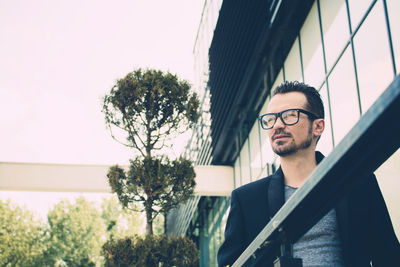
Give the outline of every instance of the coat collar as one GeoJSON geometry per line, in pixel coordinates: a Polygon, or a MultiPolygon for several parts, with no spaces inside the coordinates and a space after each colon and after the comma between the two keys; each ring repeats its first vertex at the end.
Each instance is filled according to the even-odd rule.
{"type": "MultiPolygon", "coordinates": [[[[270,183],[268,189],[268,205],[270,214],[270,218],[272,218],[284,204],[284,175],[281,167],[279,167],[277,171],[272,175],[270,177],[270,183]]],[[[318,151],[316,151],[316,159],[318,165],[324,158],[324,155],[318,151]]]]}

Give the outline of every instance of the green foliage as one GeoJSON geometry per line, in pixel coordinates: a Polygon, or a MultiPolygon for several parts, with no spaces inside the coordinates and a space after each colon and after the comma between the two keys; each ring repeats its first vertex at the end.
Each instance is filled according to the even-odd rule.
{"type": "Polygon", "coordinates": [[[101,209],[102,211],[101,216],[104,221],[106,229],[107,240],[119,239],[127,236],[131,236],[140,232],[140,228],[143,223],[139,213],[121,207],[118,201],[114,196],[110,198],[104,198],[101,205],[101,209]]]}
{"type": "MultiPolygon", "coordinates": [[[[124,207],[131,208],[134,202],[142,203],[143,209],[146,213],[149,226],[155,217],[160,213],[166,213],[172,208],[185,201],[193,195],[195,183],[195,173],[191,161],[181,158],[171,161],[163,156],[158,158],[146,158],[142,160],[138,158],[130,161],[130,167],[128,172],[117,166],[111,167],[107,175],[109,183],[113,192],[117,193],[119,200],[124,207]]],[[[152,233],[149,228],[147,233],[152,233]]]]}
{"type": "Polygon", "coordinates": [[[85,198],[81,197],[74,203],[67,201],[62,201],[54,206],[54,207],[48,214],[48,221],[50,228],[50,244],[51,242],[50,253],[56,262],[63,262],[70,266],[91,266],[101,261],[100,254],[101,246],[105,241],[105,234],[106,230],[100,214],[92,202],[87,201],[85,198]]]}
{"type": "Polygon", "coordinates": [[[150,235],[144,237],[135,236],[130,238],[126,238],[115,241],[108,242],[103,245],[102,251],[105,258],[105,267],[124,266],[142,266],[151,267],[168,266],[185,267],[198,266],[199,254],[197,247],[192,241],[184,237],[178,237],[174,238],[163,235],[162,236],[150,235]]]}
{"type": "Polygon", "coordinates": [[[62,201],[51,210],[48,215],[48,220],[50,227],[50,242],[51,246],[49,250],[50,258],[53,258],[53,262],[60,262],[64,263],[68,266],[90,266],[99,265],[102,261],[102,257],[100,257],[101,247],[104,242],[129,235],[138,234],[140,223],[139,214],[122,209],[115,198],[104,198],[101,205],[101,214],[97,209],[93,203],[88,201],[83,197],[79,197],[74,203],[67,201],[62,201]]]}
{"type": "Polygon", "coordinates": [[[157,215],[153,221],[154,234],[159,235],[166,234],[165,231],[164,227],[165,219],[164,214],[159,214],[158,217],[157,215]]]}
{"type": "Polygon", "coordinates": [[[12,205],[10,201],[4,202],[0,201],[0,266],[93,266],[102,264],[101,247],[105,241],[132,235],[139,233],[139,228],[142,224],[138,214],[122,208],[115,197],[103,199],[101,213],[97,209],[94,204],[81,197],[74,203],[63,201],[53,207],[48,216],[48,225],[35,219],[31,211],[12,205]]]}
{"type": "Polygon", "coordinates": [[[34,219],[33,214],[29,211],[16,206],[11,205],[10,201],[4,202],[0,200],[0,266],[44,266],[44,259],[42,255],[45,251],[46,247],[45,243],[46,237],[46,227],[38,221],[34,219]]]}
{"type": "Polygon", "coordinates": [[[113,138],[119,142],[140,152],[142,156],[150,156],[152,150],[161,150],[175,134],[184,132],[193,124],[198,120],[199,114],[198,112],[199,102],[196,94],[190,94],[190,85],[185,81],[179,80],[177,76],[172,74],[150,69],[146,70],[139,69],[127,74],[123,79],[117,80],[116,84],[113,86],[109,95],[105,95],[102,110],[105,115],[106,124],[110,130],[113,138]],[[116,128],[120,130],[126,134],[126,142],[116,138],[112,130],[116,128]]]}

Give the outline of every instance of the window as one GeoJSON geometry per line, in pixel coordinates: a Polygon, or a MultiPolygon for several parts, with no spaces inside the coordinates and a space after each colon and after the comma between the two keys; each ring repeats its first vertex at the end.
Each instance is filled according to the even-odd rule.
{"type": "Polygon", "coordinates": [[[369,0],[361,0],[363,1],[357,0],[348,0],[350,17],[352,28],[352,32],[356,28],[365,14],[369,7],[373,1],[369,0]]]}
{"type": "Polygon", "coordinates": [[[355,36],[354,39],[354,48],[356,59],[362,110],[363,114],[367,110],[387,87],[394,78],[387,31],[383,7],[382,3],[380,0],[373,8],[355,36]]]}
{"type": "Polygon", "coordinates": [[[249,155],[249,144],[248,140],[246,140],[241,150],[240,155],[241,171],[242,179],[242,183],[245,184],[250,182],[251,180],[250,160],[249,155]]]}
{"type": "Polygon", "coordinates": [[[399,74],[400,64],[400,15],[399,17],[398,12],[400,9],[400,1],[396,0],[386,0],[387,4],[389,19],[390,26],[391,30],[392,44],[393,46],[396,65],[397,74],[399,74]]]}
{"type": "MultiPolygon", "coordinates": [[[[272,150],[269,142],[268,133],[266,130],[260,129],[260,138],[261,142],[260,146],[261,152],[261,165],[262,163],[263,172],[262,177],[264,173],[265,166],[269,163],[273,162],[274,158],[274,154],[272,150]]],[[[272,91],[274,89],[283,82],[283,74],[282,70],[281,70],[274,83],[272,87],[272,91]]],[[[266,101],[259,114],[260,115],[267,113],[267,111],[269,100],[269,96],[266,101]]]]}
{"type": "Polygon", "coordinates": [[[251,162],[250,164],[251,168],[252,180],[256,180],[259,176],[261,171],[262,166],[261,165],[261,153],[260,136],[259,134],[260,132],[258,120],[256,120],[249,135],[250,149],[250,156],[251,162]]]}
{"type": "Polygon", "coordinates": [[[285,74],[285,79],[288,81],[292,81],[296,80],[298,81],[302,81],[301,64],[300,57],[299,42],[297,37],[286,59],[284,64],[285,74]]]}
{"type": "Polygon", "coordinates": [[[236,160],[234,166],[234,184],[235,188],[240,187],[242,185],[241,178],[240,161],[240,155],[236,160]]]}
{"type": "Polygon", "coordinates": [[[360,116],[359,105],[356,86],[353,63],[351,51],[348,47],[330,75],[329,80],[329,91],[331,104],[333,128],[335,144],[338,144],[341,139],[342,139],[358,120],[360,116]]]}
{"type": "Polygon", "coordinates": [[[301,40],[303,62],[304,74],[304,82],[317,88],[321,85],[324,79],[325,75],[323,59],[322,47],[321,38],[318,15],[318,10],[315,2],[300,32],[301,40]]]}
{"type": "Polygon", "coordinates": [[[344,0],[320,0],[321,10],[321,17],[323,33],[324,36],[325,54],[327,69],[331,69],[334,63],[338,59],[339,55],[343,50],[350,37],[347,14],[346,9],[346,5],[344,0]]]}
{"type": "Polygon", "coordinates": [[[317,145],[317,150],[321,152],[326,156],[330,153],[333,147],[332,137],[331,124],[329,108],[329,104],[327,90],[326,85],[324,85],[320,91],[321,98],[324,104],[325,118],[325,129],[317,145]]]}

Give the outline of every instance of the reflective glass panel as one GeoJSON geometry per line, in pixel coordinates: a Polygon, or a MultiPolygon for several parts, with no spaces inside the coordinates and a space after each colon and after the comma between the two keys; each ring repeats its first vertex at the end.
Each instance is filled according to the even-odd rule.
{"type": "Polygon", "coordinates": [[[249,155],[249,143],[247,139],[242,147],[240,154],[241,171],[242,179],[242,183],[245,184],[250,182],[251,180],[250,160],[249,155]]]}
{"type": "MultiPolygon", "coordinates": [[[[271,148],[268,136],[268,132],[266,130],[260,129],[260,133],[261,145],[260,144],[261,151],[261,157],[262,167],[266,166],[267,163],[271,163],[272,162],[274,158],[274,154],[271,148]]],[[[272,87],[272,90],[282,83],[283,81],[283,75],[281,70],[280,72],[272,87]]],[[[269,97],[268,97],[261,110],[259,114],[260,115],[267,113],[268,109],[267,111],[269,101],[269,97]]]]}
{"type": "Polygon", "coordinates": [[[367,110],[387,87],[394,78],[387,31],[382,3],[380,0],[371,11],[354,38],[354,48],[355,52],[362,109],[363,113],[367,111],[367,110]]]}
{"type": "Polygon", "coordinates": [[[321,40],[320,25],[318,17],[318,10],[315,2],[312,8],[305,21],[305,22],[300,31],[302,51],[303,62],[304,72],[304,82],[317,88],[321,85],[324,79],[325,75],[323,60],[322,45],[321,40]]]}
{"type": "Polygon", "coordinates": [[[348,0],[350,13],[350,18],[352,27],[352,31],[354,31],[358,25],[373,1],[371,0],[348,0]]]}
{"type": "Polygon", "coordinates": [[[256,120],[249,135],[250,149],[250,156],[251,162],[250,167],[251,165],[252,180],[256,180],[259,176],[261,171],[261,154],[260,135],[259,122],[256,120]]]}
{"type": "Polygon", "coordinates": [[[234,173],[235,185],[234,183],[235,188],[240,187],[242,185],[241,178],[240,161],[240,157],[239,155],[236,159],[234,166],[234,173]]]}
{"type": "Polygon", "coordinates": [[[267,177],[269,175],[268,168],[268,164],[264,165],[261,173],[260,178],[267,177]]]}
{"type": "Polygon", "coordinates": [[[337,59],[339,55],[343,50],[350,37],[346,7],[345,0],[320,0],[321,10],[321,16],[322,26],[324,37],[325,53],[327,68],[329,71],[332,67],[332,66],[337,59]]]}
{"type": "Polygon", "coordinates": [[[301,64],[300,58],[300,54],[298,38],[297,37],[286,59],[284,64],[285,72],[285,79],[288,81],[292,81],[296,80],[298,81],[302,81],[301,64]]]}
{"type": "Polygon", "coordinates": [[[335,144],[336,146],[339,142],[347,133],[358,120],[360,116],[358,98],[357,94],[354,70],[354,66],[352,58],[351,51],[348,47],[340,60],[328,78],[329,84],[329,89],[332,112],[332,121],[335,144]]]}
{"type": "Polygon", "coordinates": [[[333,145],[332,140],[331,123],[329,109],[328,97],[327,92],[326,85],[324,85],[319,92],[324,105],[325,119],[325,128],[323,133],[318,143],[317,144],[317,150],[321,152],[326,156],[331,152],[333,145]]]}
{"type": "Polygon", "coordinates": [[[400,18],[399,14],[400,8],[400,1],[398,0],[386,0],[387,4],[389,19],[390,26],[391,30],[391,34],[393,46],[396,65],[396,70],[398,75],[400,72],[400,18]]]}

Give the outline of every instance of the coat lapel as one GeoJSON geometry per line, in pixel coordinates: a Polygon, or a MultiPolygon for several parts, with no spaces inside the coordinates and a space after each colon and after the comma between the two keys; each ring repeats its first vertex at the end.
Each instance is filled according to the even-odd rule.
{"type": "Polygon", "coordinates": [[[282,206],[284,203],[284,182],[283,173],[280,167],[270,178],[270,183],[268,189],[268,201],[269,213],[269,217],[272,218],[282,206]]]}
{"type": "MultiPolygon", "coordinates": [[[[284,198],[284,175],[280,166],[279,168],[270,178],[270,183],[268,189],[268,199],[269,215],[271,219],[278,211],[283,205],[285,201],[284,198]]],[[[317,163],[320,163],[323,159],[324,158],[323,154],[317,151],[316,154],[316,159],[317,163]]]]}

